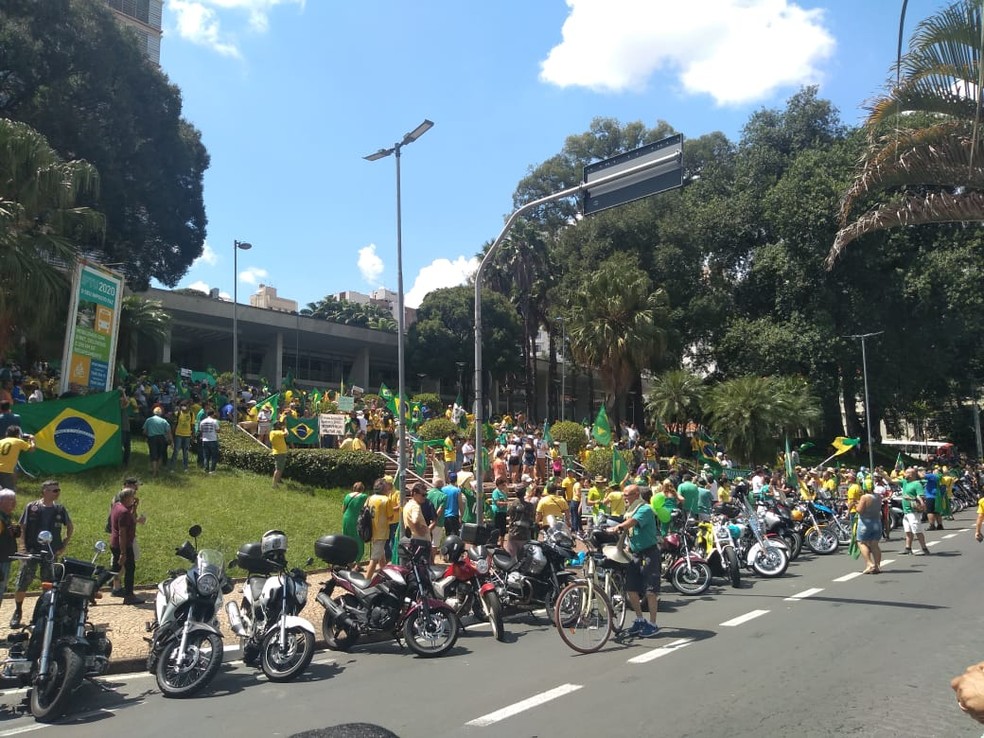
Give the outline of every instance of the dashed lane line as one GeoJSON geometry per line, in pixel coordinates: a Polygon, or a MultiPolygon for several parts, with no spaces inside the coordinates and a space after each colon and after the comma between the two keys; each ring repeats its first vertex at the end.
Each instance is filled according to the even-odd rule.
{"type": "Polygon", "coordinates": [[[670,643],[665,646],[649,650],[645,653],[639,655],[628,659],[627,663],[634,664],[639,664],[646,663],[678,650],[687,646],[695,641],[689,638],[684,638],[670,643]]]}
{"type": "Polygon", "coordinates": [[[783,599],[785,601],[799,601],[810,597],[823,591],[823,588],[811,588],[783,599]]]}
{"type": "Polygon", "coordinates": [[[550,701],[582,689],[584,685],[570,684],[564,684],[555,688],[500,709],[470,721],[466,725],[476,727],[487,727],[527,710],[537,707],[550,701]]]}
{"type": "Polygon", "coordinates": [[[945,539],[949,539],[953,538],[957,536],[956,532],[952,533],[950,533],[943,536],[942,538],[945,539]]]}
{"type": "Polygon", "coordinates": [[[836,578],[831,581],[835,582],[846,582],[856,578],[862,575],[861,572],[853,572],[836,578]]]}
{"type": "Polygon", "coordinates": [[[895,559],[883,559],[881,562],[880,566],[882,567],[887,566],[895,562],[895,559]]]}
{"type": "Polygon", "coordinates": [[[931,541],[926,544],[928,548],[929,547],[934,546],[939,544],[941,542],[938,540],[934,540],[936,541],[931,541]]]}
{"type": "Polygon", "coordinates": [[[770,612],[769,610],[763,610],[754,610],[750,612],[719,624],[719,627],[736,627],[770,612]]]}

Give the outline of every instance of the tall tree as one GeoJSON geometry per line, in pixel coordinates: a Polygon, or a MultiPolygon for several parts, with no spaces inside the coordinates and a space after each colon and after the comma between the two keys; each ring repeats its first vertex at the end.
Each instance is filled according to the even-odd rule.
{"type": "Polygon", "coordinates": [[[104,220],[100,213],[76,204],[84,194],[97,192],[99,179],[95,167],[84,161],[62,161],[41,134],[25,124],[0,118],[0,357],[6,356],[17,338],[34,339],[59,320],[64,321],[67,306],[68,282],[65,270],[75,264],[75,239],[101,235],[104,220]]]}
{"type": "Polygon", "coordinates": [[[142,290],[152,277],[173,287],[203,250],[206,220],[201,179],[210,161],[198,131],[181,117],[181,92],[142,54],[131,32],[119,25],[105,3],[86,0],[8,0],[0,6],[0,116],[27,123],[46,136],[54,149],[66,160],[85,159],[98,169],[101,179],[100,193],[87,193],[79,204],[94,206],[106,216],[105,239],[90,238],[79,245],[110,263],[121,263],[131,286],[142,290]]]}

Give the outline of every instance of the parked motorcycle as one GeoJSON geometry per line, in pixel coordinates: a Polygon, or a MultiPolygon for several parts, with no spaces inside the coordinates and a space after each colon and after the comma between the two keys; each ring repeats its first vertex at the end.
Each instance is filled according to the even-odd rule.
{"type": "Polygon", "coordinates": [[[331,572],[315,599],[326,609],[322,623],[322,633],[329,647],[335,650],[348,651],[361,636],[373,633],[390,633],[399,641],[401,636],[412,651],[423,657],[439,656],[449,651],[455,644],[459,634],[460,624],[454,609],[434,596],[430,578],[428,551],[402,542],[401,553],[409,562],[408,566],[388,564],[375,574],[371,581],[356,572],[342,568],[355,561],[359,546],[355,539],[340,535],[328,535],[315,541],[315,555],[331,567],[331,572]],[[335,588],[341,588],[345,593],[332,596],[335,588]]]}
{"type": "Polygon", "coordinates": [[[791,561],[797,559],[803,546],[803,536],[796,528],[792,513],[792,509],[788,504],[774,498],[766,498],[758,502],[759,511],[767,537],[775,537],[780,539],[785,543],[791,561]]]}
{"type": "Polygon", "coordinates": [[[545,606],[549,618],[553,621],[556,597],[564,586],[575,578],[575,573],[566,568],[567,561],[575,557],[574,541],[567,526],[562,522],[556,521],[550,516],[543,540],[532,540],[525,543],[518,558],[503,549],[494,549],[491,554],[490,576],[500,600],[505,606],[523,609],[534,609],[545,606]]]}
{"type": "Polygon", "coordinates": [[[267,678],[275,682],[290,681],[306,669],[314,655],[315,631],[311,623],[300,616],[307,600],[308,585],[306,573],[300,568],[289,569],[286,558],[287,536],[283,531],[273,530],[265,533],[260,542],[243,544],[239,549],[236,561],[231,563],[249,572],[242,586],[243,597],[241,606],[231,601],[225,605],[231,629],[240,637],[244,663],[251,666],[259,664],[267,678]]]}
{"type": "Polygon", "coordinates": [[[733,541],[731,531],[724,516],[714,515],[711,520],[698,523],[698,548],[709,565],[714,576],[724,577],[730,580],[732,587],[737,588],[741,585],[740,565],[733,541]]]}
{"type": "Polygon", "coordinates": [[[224,596],[232,591],[233,586],[225,574],[225,563],[220,551],[213,549],[198,549],[198,537],[202,532],[200,526],[194,525],[188,530],[195,543],[187,541],[175,550],[175,555],[187,560],[192,565],[187,569],[171,570],[165,580],[158,584],[155,605],[156,620],[147,626],[152,635],[147,665],[149,671],[154,674],[162,694],[167,697],[187,697],[203,689],[219,671],[223,657],[223,643],[216,618],[224,596]]]}
{"type": "Polygon", "coordinates": [[[95,543],[95,553],[92,562],[68,557],[57,563],[51,545],[52,535],[50,531],[42,531],[37,538],[43,548],[40,554],[15,554],[13,558],[23,561],[35,561],[51,567],[53,578],[37,601],[29,624],[22,629],[7,636],[8,655],[0,664],[0,678],[17,680],[21,685],[29,686],[26,701],[32,714],[39,722],[51,722],[66,712],[72,695],[85,679],[107,673],[112,646],[104,630],[98,629],[88,622],[88,608],[100,589],[114,577],[113,572],[95,564],[97,557],[107,549],[103,541],[95,543]]]}
{"type": "Polygon", "coordinates": [[[835,517],[832,509],[822,504],[811,501],[803,501],[797,505],[796,510],[800,512],[802,528],[802,536],[805,543],[812,552],[819,555],[828,555],[837,551],[839,545],[837,528],[832,522],[835,517]]]}
{"type": "Polygon", "coordinates": [[[502,641],[505,635],[501,602],[493,584],[487,576],[489,565],[487,559],[473,559],[465,554],[465,543],[459,536],[447,536],[441,547],[442,556],[448,562],[446,566],[431,566],[434,594],[453,608],[459,617],[472,612],[479,620],[489,620],[495,640],[502,641]]]}
{"type": "Polygon", "coordinates": [[[778,539],[770,539],[765,536],[761,522],[757,513],[748,503],[742,500],[739,504],[743,512],[742,516],[735,519],[734,523],[738,526],[739,534],[735,540],[736,550],[740,561],[760,575],[767,577],[778,577],[785,573],[790,561],[785,543],[778,539]]]}
{"type": "Polygon", "coordinates": [[[712,576],[711,568],[705,559],[691,549],[691,540],[696,541],[697,530],[695,521],[690,520],[685,512],[676,509],[673,513],[673,525],[677,530],[664,536],[660,543],[662,563],[662,576],[681,594],[694,596],[702,594],[710,587],[712,576]]]}

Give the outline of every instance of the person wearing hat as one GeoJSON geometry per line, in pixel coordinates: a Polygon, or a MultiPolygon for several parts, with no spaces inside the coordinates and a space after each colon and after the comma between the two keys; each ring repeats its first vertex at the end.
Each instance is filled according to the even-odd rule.
{"type": "Polygon", "coordinates": [[[591,515],[595,515],[601,511],[605,493],[602,491],[606,488],[607,481],[604,477],[599,475],[594,478],[591,485],[588,490],[587,495],[587,503],[590,508],[591,515]]]}
{"type": "Polygon", "coordinates": [[[163,416],[163,409],[159,406],[154,408],[152,415],[148,417],[143,426],[143,431],[147,439],[150,464],[152,476],[157,476],[162,463],[167,463],[167,448],[172,439],[171,426],[163,416]]]}

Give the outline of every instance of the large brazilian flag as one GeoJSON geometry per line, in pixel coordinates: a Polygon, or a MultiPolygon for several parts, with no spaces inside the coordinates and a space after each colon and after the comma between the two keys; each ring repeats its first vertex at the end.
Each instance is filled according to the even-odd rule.
{"type": "Polygon", "coordinates": [[[286,422],[287,438],[287,442],[296,445],[318,445],[320,440],[319,435],[319,423],[318,418],[299,418],[287,417],[286,422]]]}
{"type": "Polygon", "coordinates": [[[122,464],[122,452],[120,432],[121,412],[119,391],[113,391],[65,399],[18,405],[16,409],[21,418],[22,430],[35,436],[36,449],[32,452],[20,454],[19,463],[31,475],[48,475],[72,473],[95,467],[122,464]]]}

